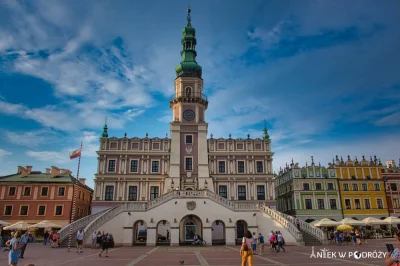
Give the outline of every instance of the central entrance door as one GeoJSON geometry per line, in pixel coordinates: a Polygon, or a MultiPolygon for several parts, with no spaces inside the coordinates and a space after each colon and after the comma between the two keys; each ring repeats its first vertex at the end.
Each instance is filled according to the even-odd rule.
{"type": "Polygon", "coordinates": [[[179,227],[180,227],[180,236],[179,241],[180,239],[180,244],[191,244],[194,240],[195,235],[200,235],[198,236],[203,237],[202,234],[202,222],[200,218],[198,216],[194,215],[188,215],[184,217],[181,219],[179,227]]]}
{"type": "Polygon", "coordinates": [[[196,226],[193,222],[189,221],[190,222],[186,222],[185,227],[185,235],[184,233],[185,238],[185,242],[190,242],[194,241],[194,237],[197,233],[196,226]]]}

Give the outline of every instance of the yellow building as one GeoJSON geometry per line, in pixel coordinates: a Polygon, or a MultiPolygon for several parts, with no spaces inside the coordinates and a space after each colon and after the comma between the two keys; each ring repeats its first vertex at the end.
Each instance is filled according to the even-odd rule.
{"type": "Polygon", "coordinates": [[[343,208],[343,213],[345,218],[355,218],[359,220],[369,217],[374,217],[379,218],[388,216],[388,205],[387,205],[384,180],[382,174],[383,165],[379,159],[370,157],[369,161],[363,156],[361,161],[358,161],[356,157],[353,161],[349,155],[347,161],[343,161],[342,157],[339,159],[336,155],[336,162],[334,162],[329,166],[335,168],[337,178],[339,185],[339,190],[341,201],[343,208]]]}

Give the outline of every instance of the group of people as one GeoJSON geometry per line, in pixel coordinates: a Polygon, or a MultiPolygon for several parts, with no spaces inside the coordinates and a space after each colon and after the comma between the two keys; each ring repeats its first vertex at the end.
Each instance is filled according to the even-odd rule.
{"type": "Polygon", "coordinates": [[[45,231],[44,235],[44,239],[43,244],[46,245],[47,245],[48,242],[52,248],[58,248],[60,246],[59,235],[56,231],[52,232],[45,231]]]}
{"type": "MultiPolygon", "coordinates": [[[[244,236],[242,240],[242,244],[240,252],[242,259],[242,266],[246,266],[246,260],[249,266],[253,266],[253,256],[257,254],[257,242],[260,247],[260,251],[257,255],[262,255],[264,251],[265,242],[264,237],[260,232],[257,237],[255,232],[251,233],[250,231],[246,231],[244,236]]],[[[271,231],[268,236],[269,238],[270,250],[276,252],[276,253],[280,252],[280,249],[285,250],[283,246],[285,245],[284,239],[280,231],[271,231]]]]}
{"type": "Polygon", "coordinates": [[[101,248],[103,250],[99,253],[99,257],[101,257],[103,252],[105,251],[105,257],[108,257],[108,250],[113,244],[113,239],[112,235],[108,233],[103,231],[102,234],[99,230],[98,232],[94,231],[92,234],[92,249],[97,249],[101,248]]]}
{"type": "Polygon", "coordinates": [[[361,239],[364,239],[366,242],[365,237],[365,231],[357,229],[356,230],[346,231],[340,231],[336,230],[332,233],[333,235],[333,237],[337,245],[342,245],[345,241],[349,242],[350,239],[353,244],[361,245],[361,239]]]}

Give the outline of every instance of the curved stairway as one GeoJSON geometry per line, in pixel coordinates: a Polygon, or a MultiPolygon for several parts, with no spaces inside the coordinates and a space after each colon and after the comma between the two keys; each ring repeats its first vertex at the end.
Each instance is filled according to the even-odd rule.
{"type": "Polygon", "coordinates": [[[268,216],[268,218],[274,220],[283,226],[295,239],[298,245],[307,244],[312,237],[321,243],[325,243],[326,237],[323,231],[307,223],[300,221],[300,231],[295,225],[292,217],[269,208],[263,204],[248,202],[234,202],[226,199],[208,190],[196,191],[180,191],[174,190],[148,202],[135,202],[123,203],[114,207],[107,209],[95,214],[84,217],[66,226],[60,230],[60,240],[63,245],[68,244],[68,238],[71,227],[72,227],[73,240],[75,240],[77,231],[80,229],[84,229],[85,235],[85,243],[91,235],[91,232],[99,228],[114,217],[123,212],[144,212],[156,207],[170,200],[182,198],[202,198],[211,200],[233,211],[256,211],[261,212],[268,216]]]}

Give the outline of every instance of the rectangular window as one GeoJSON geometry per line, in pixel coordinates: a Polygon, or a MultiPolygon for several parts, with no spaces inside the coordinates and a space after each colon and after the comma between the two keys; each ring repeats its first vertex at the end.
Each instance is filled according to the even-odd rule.
{"type": "Polygon", "coordinates": [[[113,200],[114,186],[106,186],[105,191],[105,200],[107,201],[111,201],[113,200]]]}
{"type": "Polygon", "coordinates": [[[81,191],[79,191],[78,198],[79,199],[81,199],[81,191]]]}
{"type": "Polygon", "coordinates": [[[10,196],[14,196],[16,191],[16,187],[9,187],[9,191],[8,195],[10,196]]]}
{"type": "Polygon", "coordinates": [[[263,173],[263,162],[261,161],[257,161],[256,165],[257,169],[257,173],[263,173]]]}
{"type": "Polygon", "coordinates": [[[255,144],[255,149],[257,150],[261,150],[262,147],[261,144],[255,144]]]}
{"type": "Polygon", "coordinates": [[[368,199],[364,199],[364,205],[365,209],[371,209],[370,200],[368,199]]]}
{"type": "Polygon", "coordinates": [[[131,201],[137,201],[137,186],[129,186],[128,196],[128,200],[131,201]]]}
{"type": "Polygon", "coordinates": [[[116,161],[114,160],[109,160],[108,171],[109,172],[115,172],[116,170],[116,161]]]}
{"type": "Polygon", "coordinates": [[[322,190],[322,185],[323,184],[319,183],[314,184],[316,185],[316,190],[322,190]]]}
{"type": "Polygon", "coordinates": [[[330,199],[330,209],[337,209],[336,199],[330,199]]]}
{"type": "Polygon", "coordinates": [[[379,209],[383,209],[383,200],[381,199],[377,199],[377,208],[379,209]]]}
{"type": "Polygon", "coordinates": [[[309,183],[304,183],[303,186],[303,190],[307,191],[310,190],[310,186],[309,183]]]}
{"type": "Polygon", "coordinates": [[[318,209],[324,209],[324,200],[322,199],[317,199],[318,207],[318,209]]]}
{"type": "Polygon", "coordinates": [[[367,184],[362,184],[362,189],[363,191],[367,191],[368,189],[368,188],[367,184]]]}
{"type": "Polygon", "coordinates": [[[257,200],[265,200],[265,186],[263,185],[257,185],[257,200]]]}
{"type": "Polygon", "coordinates": [[[151,186],[150,189],[150,200],[153,200],[157,198],[159,193],[159,187],[157,186],[151,186]]]}
{"type": "Polygon", "coordinates": [[[225,161],[219,161],[218,164],[219,173],[225,173],[225,161]]]}
{"type": "Polygon", "coordinates": [[[139,150],[139,143],[132,143],[132,150],[139,150]]]}
{"type": "Polygon", "coordinates": [[[347,209],[351,209],[351,200],[349,199],[345,199],[345,208],[347,209]]]}
{"type": "Polygon", "coordinates": [[[244,173],[244,161],[239,161],[237,162],[238,164],[238,173],[244,173]]]}
{"type": "Polygon", "coordinates": [[[238,188],[238,200],[246,200],[246,186],[244,185],[239,185],[238,188]]]}
{"type": "Polygon", "coordinates": [[[225,144],[223,143],[218,143],[218,150],[224,150],[225,148],[225,144]]]}
{"type": "Polygon", "coordinates": [[[219,186],[219,195],[222,197],[227,199],[227,186],[222,185],[224,186],[219,186]]]}
{"type": "Polygon", "coordinates": [[[189,157],[185,158],[185,170],[193,170],[192,167],[192,158],[187,158],[189,157]]]}
{"type": "Polygon", "coordinates": [[[48,187],[42,187],[41,192],[41,196],[47,196],[48,194],[48,187]]]}
{"type": "Polygon", "coordinates": [[[392,204],[394,209],[398,209],[400,207],[399,203],[399,199],[392,199],[392,204]]]}
{"type": "Polygon", "coordinates": [[[193,144],[193,135],[185,135],[185,143],[188,144],[193,144]]]}
{"type": "Polygon", "coordinates": [[[65,188],[63,187],[59,187],[58,190],[58,196],[64,196],[65,194],[65,188]]]}
{"type": "Polygon", "coordinates": [[[390,183],[390,190],[393,191],[397,191],[397,185],[394,183],[390,183]]]}
{"type": "Polygon", "coordinates": [[[160,143],[152,143],[152,150],[160,150],[160,143]]]}
{"type": "Polygon", "coordinates": [[[330,190],[334,190],[334,186],[333,183],[328,183],[327,185],[327,189],[330,190]]]}
{"type": "Polygon", "coordinates": [[[355,209],[361,209],[361,206],[360,199],[355,199],[355,209]]]}
{"type": "Polygon", "coordinates": [[[305,199],[305,205],[306,209],[312,209],[312,200],[310,199],[305,199]]]}
{"type": "Polygon", "coordinates": [[[28,214],[28,206],[21,206],[20,209],[20,215],[23,216],[27,216],[28,214]]]}
{"type": "Polygon", "coordinates": [[[38,210],[38,214],[36,215],[40,216],[44,216],[45,214],[46,206],[42,205],[40,206],[39,206],[38,210]]]}
{"type": "Polygon", "coordinates": [[[56,206],[55,215],[57,216],[61,216],[63,213],[63,206],[56,206]]]}
{"type": "Polygon", "coordinates": [[[244,150],[244,144],[242,143],[238,143],[237,146],[237,150],[244,150]]]}
{"type": "Polygon", "coordinates": [[[358,191],[358,184],[352,184],[353,191],[358,191]]]}
{"type": "Polygon", "coordinates": [[[137,173],[138,171],[138,160],[133,160],[132,159],[131,164],[130,168],[131,166],[130,172],[132,172],[137,173]]]}
{"type": "Polygon", "coordinates": [[[158,173],[159,171],[159,161],[152,161],[152,173],[158,173]]]}
{"type": "Polygon", "coordinates": [[[380,184],[374,184],[375,191],[380,191],[380,184]]]}
{"type": "Polygon", "coordinates": [[[5,216],[9,216],[12,215],[13,206],[9,205],[7,206],[5,206],[4,214],[5,216]]]}
{"type": "Polygon", "coordinates": [[[349,184],[345,183],[347,184],[343,184],[344,191],[349,191],[349,184]]]}
{"type": "Polygon", "coordinates": [[[31,187],[26,187],[24,188],[24,192],[23,196],[30,196],[31,192],[31,187]]]}

